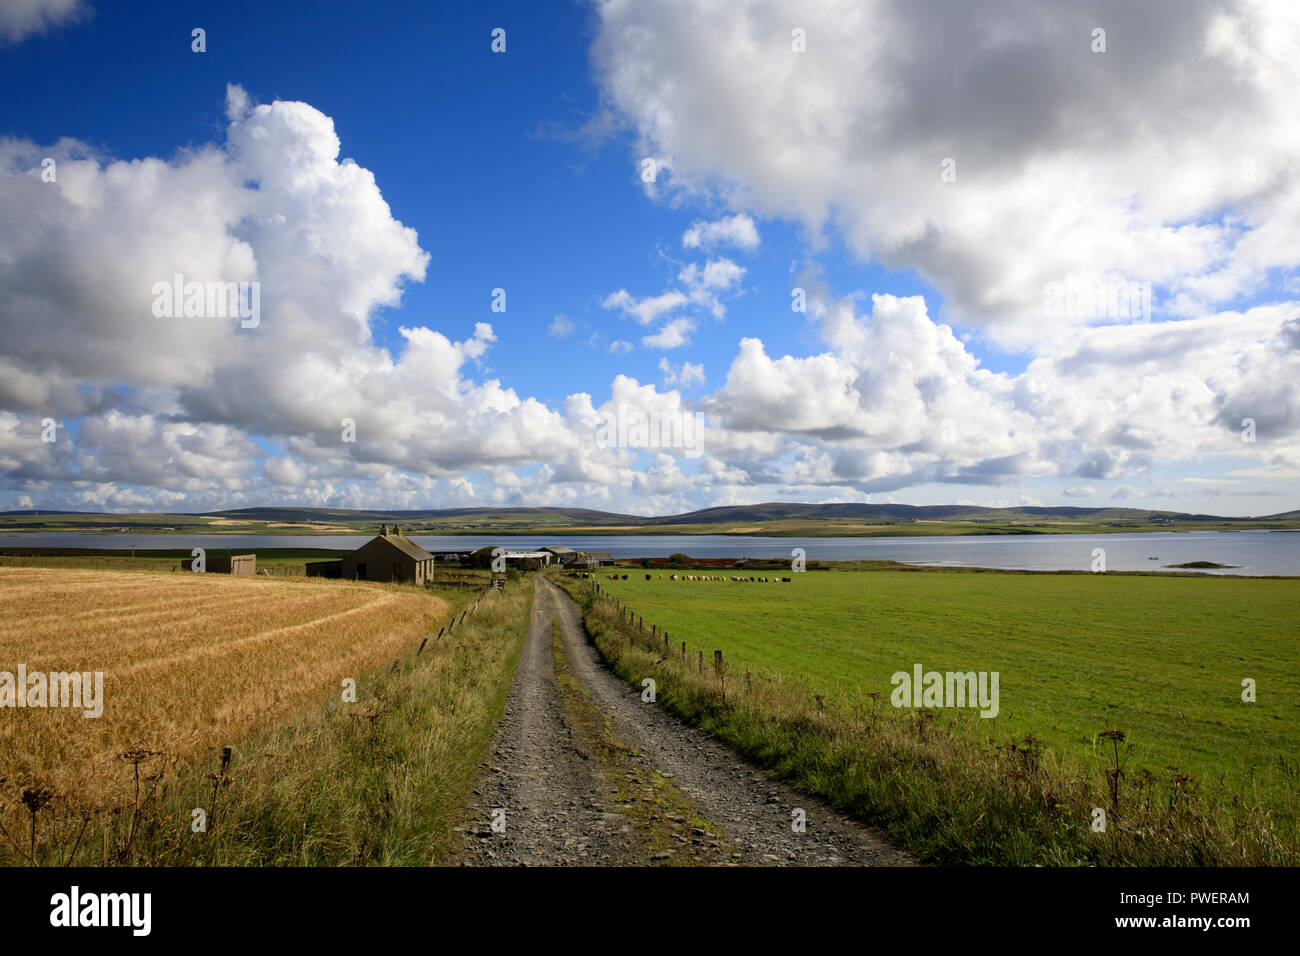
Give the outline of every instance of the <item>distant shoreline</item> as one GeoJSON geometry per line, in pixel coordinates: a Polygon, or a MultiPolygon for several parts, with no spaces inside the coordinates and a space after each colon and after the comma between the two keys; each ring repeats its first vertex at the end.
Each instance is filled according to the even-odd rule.
{"type": "MultiPolygon", "coordinates": [[[[913,524],[860,529],[832,527],[793,528],[712,529],[708,526],[632,527],[567,527],[563,528],[513,527],[473,528],[469,529],[409,528],[405,533],[410,537],[486,537],[499,536],[547,538],[660,536],[665,537],[804,538],[954,537],[1131,534],[1181,534],[1210,531],[1220,533],[1297,532],[1300,526],[1225,527],[1221,525],[1165,527],[1128,527],[1077,525],[1059,527],[987,528],[945,525],[947,527],[929,528],[913,524]]],[[[371,536],[379,532],[376,527],[336,528],[331,530],[242,528],[199,526],[161,529],[143,526],[127,531],[104,531],[93,526],[52,528],[0,527],[0,534],[91,535],[105,537],[128,537],[134,535],[176,536],[189,535],[286,537],[371,536]]]]}
{"type": "MultiPolygon", "coordinates": [[[[849,559],[810,562],[807,573],[871,573],[885,571],[925,573],[1044,575],[1089,575],[1095,572],[1083,569],[1039,569],[910,563],[891,560],[849,559]]],[[[26,548],[0,547],[0,568],[4,558],[39,558],[88,559],[121,558],[140,561],[175,561],[190,558],[190,549],[127,548],[104,549],[41,547],[26,548]]],[[[1211,573],[1206,570],[1184,569],[1170,565],[1167,570],[1108,570],[1102,573],[1109,576],[1188,577],[1207,578],[1237,578],[1249,580],[1300,580],[1300,575],[1269,574],[1262,575],[1211,573]]],[[[311,561],[336,559],[348,553],[348,549],[251,547],[239,550],[257,554],[260,561],[311,561]]],[[[642,562],[646,560],[665,561],[654,556],[629,556],[615,559],[615,566],[620,573],[644,570],[642,562]]],[[[730,558],[698,558],[697,568],[724,572],[730,569],[730,558]]],[[[789,563],[773,559],[756,558],[747,560],[755,568],[763,569],[771,565],[789,563]]],[[[610,569],[606,568],[594,572],[598,577],[610,569]]],[[[661,571],[668,566],[655,566],[661,571]]]]}

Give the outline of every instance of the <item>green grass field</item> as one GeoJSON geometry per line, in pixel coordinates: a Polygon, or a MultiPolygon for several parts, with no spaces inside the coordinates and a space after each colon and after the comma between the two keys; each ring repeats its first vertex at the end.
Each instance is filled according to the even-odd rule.
{"type": "Polygon", "coordinates": [[[976,734],[1009,740],[1031,734],[1048,745],[1101,766],[1105,761],[1096,734],[1110,728],[1126,732],[1122,769],[1131,777],[1143,766],[1164,777],[1170,764],[1199,780],[1223,779],[1234,790],[1250,779],[1261,785],[1264,802],[1300,757],[1300,580],[1102,575],[942,574],[832,571],[794,574],[791,584],[670,581],[666,573],[631,573],[629,581],[598,580],[602,588],[652,624],[668,630],[675,646],[685,639],[691,652],[723,650],[730,673],[775,671],[827,695],[862,704],[872,691],[888,709],[892,674],[921,663],[927,671],[999,671],[1001,714],[989,720],[946,711],[976,734]],[[1256,681],[1257,702],[1242,702],[1244,678],[1256,681]]]}

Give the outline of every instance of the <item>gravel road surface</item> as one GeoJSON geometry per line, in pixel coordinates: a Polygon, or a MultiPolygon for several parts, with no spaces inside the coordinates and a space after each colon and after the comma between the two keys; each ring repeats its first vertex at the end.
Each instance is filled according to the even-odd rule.
{"type": "Polygon", "coordinates": [[[794,791],[741,759],[723,744],[642,699],[639,690],[624,683],[607,668],[585,634],[579,607],[562,591],[539,576],[525,647],[492,753],[483,769],[458,861],[467,865],[720,865],[799,866],[916,865],[913,857],[890,846],[882,837],[817,800],[794,791]],[[805,832],[794,832],[796,810],[806,818],[805,832]]]}

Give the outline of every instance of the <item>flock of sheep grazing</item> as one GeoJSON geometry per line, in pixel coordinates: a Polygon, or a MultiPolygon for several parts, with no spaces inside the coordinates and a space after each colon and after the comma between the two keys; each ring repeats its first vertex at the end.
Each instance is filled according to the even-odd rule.
{"type": "MultiPolygon", "coordinates": [[[[670,574],[669,579],[675,581],[698,581],[721,582],[729,581],[743,583],[791,583],[792,579],[788,577],[701,575],[688,575],[670,574]]],[[[629,580],[629,574],[610,573],[605,576],[609,580],[629,580]]],[[[583,571],[579,577],[595,577],[583,571]]],[[[652,580],[653,575],[648,573],[644,575],[647,581],[652,580]]]]}
{"type": "MultiPolygon", "coordinates": [[[[786,577],[701,575],[685,575],[671,574],[669,580],[698,581],[715,581],[719,582],[726,581],[748,583],[790,583],[792,578],[786,577]]],[[[647,574],[645,579],[650,580],[652,575],[647,574]]]]}

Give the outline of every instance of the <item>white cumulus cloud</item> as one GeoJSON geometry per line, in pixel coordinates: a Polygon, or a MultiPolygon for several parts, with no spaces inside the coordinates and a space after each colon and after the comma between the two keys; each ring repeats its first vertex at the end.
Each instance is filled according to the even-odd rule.
{"type": "Polygon", "coordinates": [[[753,219],[747,214],[739,214],[712,221],[696,220],[682,235],[682,245],[687,248],[710,248],[721,245],[732,245],[745,250],[752,250],[759,245],[760,238],[753,219]]]}
{"type": "MultiPolygon", "coordinates": [[[[640,153],[670,157],[672,173],[660,194],[720,194],[733,208],[798,221],[815,236],[836,229],[862,258],[917,271],[943,293],[949,321],[987,328],[1000,341],[1018,346],[1038,341],[1045,332],[1045,287],[1072,277],[1153,283],[1162,313],[1195,317],[1251,291],[1274,271],[1300,266],[1296,224],[1300,219],[1300,124],[1294,102],[1300,83],[1300,6],[1287,0],[1097,0],[1065,5],[1049,0],[969,5],[940,0],[742,0],[725,4],[601,2],[594,60],[606,101],[638,131],[640,153]],[[1092,52],[1092,30],[1100,24],[1108,30],[1106,52],[1092,52]],[[807,52],[792,50],[791,25],[806,30],[807,52]]],[[[701,225],[686,244],[703,244],[709,230],[701,225]]],[[[1095,318],[1084,314],[1059,321],[1089,324],[1095,318]]]]}

